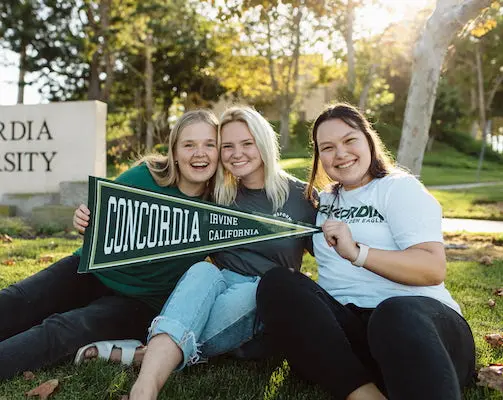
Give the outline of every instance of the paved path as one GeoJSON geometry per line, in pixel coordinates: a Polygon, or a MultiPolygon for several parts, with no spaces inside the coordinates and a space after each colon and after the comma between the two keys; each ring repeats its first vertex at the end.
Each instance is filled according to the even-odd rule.
{"type": "Polygon", "coordinates": [[[467,189],[487,186],[502,185],[503,185],[503,181],[496,181],[492,182],[486,182],[472,183],[458,184],[446,185],[428,186],[426,187],[430,190],[448,190],[467,189]]]}
{"type": "Polygon", "coordinates": [[[490,221],[486,220],[464,219],[459,219],[443,218],[442,223],[442,230],[445,232],[463,231],[472,232],[499,233],[503,233],[503,221],[490,221]]]}

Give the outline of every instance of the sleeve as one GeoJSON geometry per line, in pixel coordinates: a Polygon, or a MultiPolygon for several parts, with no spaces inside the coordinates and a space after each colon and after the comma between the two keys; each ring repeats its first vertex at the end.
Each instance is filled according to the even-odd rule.
{"type": "Polygon", "coordinates": [[[121,183],[142,187],[147,183],[154,180],[151,175],[146,164],[141,164],[128,169],[119,175],[115,180],[116,182],[121,183]]]}
{"type": "Polygon", "coordinates": [[[398,246],[402,250],[414,245],[425,242],[443,242],[441,225],[442,221],[442,211],[439,203],[415,177],[406,174],[393,180],[386,194],[387,198],[385,209],[386,219],[389,225],[394,240],[398,246]]]}

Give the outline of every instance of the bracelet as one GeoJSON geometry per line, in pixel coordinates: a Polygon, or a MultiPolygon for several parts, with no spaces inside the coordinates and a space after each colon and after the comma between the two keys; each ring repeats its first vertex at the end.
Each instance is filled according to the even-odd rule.
{"type": "Polygon", "coordinates": [[[357,267],[361,267],[365,265],[364,264],[367,258],[369,250],[369,246],[366,245],[361,243],[356,243],[359,248],[359,253],[357,257],[353,262],[352,260],[352,264],[357,267]]]}

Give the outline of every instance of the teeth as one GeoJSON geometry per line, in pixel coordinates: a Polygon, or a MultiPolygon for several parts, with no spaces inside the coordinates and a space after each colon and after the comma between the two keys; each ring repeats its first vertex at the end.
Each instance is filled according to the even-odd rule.
{"type": "Polygon", "coordinates": [[[192,163],[191,165],[194,167],[205,167],[209,164],[204,162],[203,162],[200,162],[196,163],[192,163]]]}
{"type": "Polygon", "coordinates": [[[241,166],[246,164],[246,161],[241,161],[243,162],[235,162],[231,164],[234,166],[241,166]]]}
{"type": "Polygon", "coordinates": [[[353,164],[357,161],[353,160],[348,162],[347,163],[336,166],[336,168],[340,169],[344,169],[349,167],[353,165],[353,164]]]}

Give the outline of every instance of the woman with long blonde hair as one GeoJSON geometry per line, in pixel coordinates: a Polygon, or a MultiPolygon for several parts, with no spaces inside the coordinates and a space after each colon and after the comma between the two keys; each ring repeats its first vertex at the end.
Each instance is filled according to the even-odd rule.
{"type": "MultiPolygon", "coordinates": [[[[253,243],[220,251],[211,255],[213,263],[201,262],[191,267],[180,281],[161,312],[151,325],[147,349],[138,379],[131,390],[130,400],[155,399],[171,373],[204,359],[238,349],[244,344],[250,342],[256,333],[255,292],[262,275],[272,269],[300,269],[303,253],[309,242],[307,238],[287,238],[268,242],[253,243]]],[[[292,177],[279,167],[279,152],[276,134],[266,120],[256,111],[248,107],[236,107],[228,110],[222,115],[219,130],[221,147],[215,194],[216,203],[231,206],[244,211],[256,211],[298,221],[314,223],[315,210],[313,204],[303,196],[306,184],[292,177]]]]}

